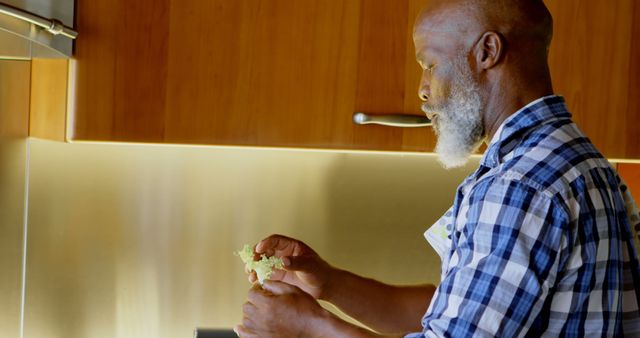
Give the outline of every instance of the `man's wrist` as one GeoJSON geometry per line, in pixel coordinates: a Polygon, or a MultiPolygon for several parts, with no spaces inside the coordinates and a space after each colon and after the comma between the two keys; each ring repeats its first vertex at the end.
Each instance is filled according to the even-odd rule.
{"type": "Polygon", "coordinates": [[[339,337],[362,338],[376,338],[383,337],[373,332],[347,322],[339,318],[328,310],[322,309],[321,314],[312,320],[308,328],[308,333],[314,337],[327,338],[339,337]]]}
{"type": "Polygon", "coordinates": [[[341,285],[344,287],[343,277],[344,271],[340,269],[330,266],[328,270],[326,275],[326,279],[324,284],[319,295],[318,299],[331,303],[335,296],[335,285],[341,285]]]}

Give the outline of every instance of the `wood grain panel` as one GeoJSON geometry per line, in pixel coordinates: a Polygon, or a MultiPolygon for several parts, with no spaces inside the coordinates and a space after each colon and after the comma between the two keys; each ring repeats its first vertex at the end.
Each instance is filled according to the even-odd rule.
{"type": "Polygon", "coordinates": [[[78,4],[78,30],[82,32],[78,38],[76,51],[77,65],[77,80],[75,125],[75,138],[80,139],[130,141],[163,141],[164,116],[168,38],[168,1],[134,1],[120,0],[82,2],[78,4]]]}
{"type": "Polygon", "coordinates": [[[167,140],[171,142],[316,147],[341,146],[350,141],[343,127],[351,118],[340,115],[352,110],[355,87],[359,9],[357,2],[331,1],[220,1],[180,1],[180,5],[172,6],[167,125],[167,140]],[[202,16],[203,11],[211,14],[206,17],[202,16]]]}
{"type": "Polygon", "coordinates": [[[634,0],[604,1],[582,1],[548,0],[546,2],[554,18],[554,37],[551,48],[550,63],[555,91],[565,97],[577,123],[606,156],[622,158],[634,152],[627,148],[627,133],[628,115],[638,114],[638,111],[629,112],[630,100],[638,99],[629,95],[630,67],[640,61],[631,57],[631,39],[632,23],[640,18],[634,18],[634,0]]]}
{"type": "MultiPolygon", "coordinates": [[[[250,111],[238,111],[234,105],[234,95],[250,104],[250,97],[236,94],[247,79],[238,73],[243,66],[251,67],[246,57],[246,49],[240,49],[252,38],[247,31],[247,23],[253,21],[261,6],[249,7],[241,1],[176,1],[172,6],[170,17],[171,28],[168,72],[166,136],[170,142],[185,143],[206,143],[207,139],[231,142],[233,139],[227,135],[236,132],[250,134],[249,123],[250,111]]],[[[254,138],[247,137],[246,143],[256,142],[254,138]]],[[[244,94],[248,94],[248,87],[243,86],[244,94]]]]}
{"type": "Polygon", "coordinates": [[[76,18],[77,28],[80,33],[75,45],[76,71],[75,108],[73,129],[70,134],[74,139],[83,140],[114,140],[113,121],[115,117],[114,103],[115,83],[115,68],[117,53],[117,30],[118,24],[123,24],[135,30],[130,24],[120,20],[120,11],[119,2],[113,1],[78,1],[76,8],[77,13],[76,18]]]}
{"type": "Polygon", "coordinates": [[[403,130],[381,127],[354,126],[351,117],[354,111],[361,110],[382,113],[403,112],[405,103],[405,73],[407,32],[412,25],[406,1],[374,0],[348,1],[249,1],[159,1],[143,0],[133,3],[122,0],[108,6],[105,0],[95,0],[96,6],[79,6],[79,25],[85,38],[78,41],[78,70],[75,139],[145,141],[187,143],[393,150],[402,149],[403,130]]]}
{"type": "Polygon", "coordinates": [[[30,73],[31,63],[27,61],[0,60],[0,138],[23,138],[28,135],[30,73]]]}
{"type": "Polygon", "coordinates": [[[626,145],[627,152],[625,154],[627,158],[640,158],[640,134],[638,130],[640,123],[640,1],[634,1],[633,19],[630,62],[628,96],[627,122],[625,132],[627,140],[626,145]]]}
{"type": "Polygon", "coordinates": [[[114,103],[114,137],[118,140],[157,142],[163,141],[165,104],[167,80],[167,67],[169,32],[169,0],[138,1],[120,0],[119,21],[116,32],[117,50],[117,56],[115,64],[114,93],[116,99],[114,103]]]}
{"type": "MultiPolygon", "coordinates": [[[[405,76],[404,72],[406,60],[406,32],[408,24],[408,7],[406,1],[397,1],[361,0],[360,48],[358,61],[358,75],[355,111],[388,114],[400,113],[404,112],[405,90],[405,76]]],[[[383,150],[397,149],[401,147],[403,129],[369,125],[356,127],[354,137],[354,144],[366,144],[367,139],[375,138],[375,143],[383,150]]]]}
{"type": "MultiPolygon", "coordinates": [[[[95,0],[78,4],[78,28],[82,33],[77,42],[77,80],[75,124],[75,139],[238,145],[277,146],[347,149],[431,151],[435,142],[431,129],[397,129],[375,126],[354,126],[351,121],[352,112],[360,110],[376,113],[420,113],[420,103],[416,95],[420,72],[413,59],[412,28],[414,20],[425,0],[310,0],[300,1],[278,0],[149,0],[127,1],[95,0]]],[[[555,89],[566,98],[578,123],[607,157],[640,157],[640,140],[634,128],[640,118],[640,79],[640,5],[632,0],[615,1],[545,0],[555,18],[555,35],[551,49],[550,60],[555,89]]]]}
{"type": "Polygon", "coordinates": [[[65,59],[34,59],[31,63],[31,84],[30,107],[29,135],[40,138],[58,141],[65,141],[66,127],[67,97],[67,86],[69,61],[65,59]]]}
{"type": "Polygon", "coordinates": [[[640,164],[622,163],[617,164],[617,170],[620,175],[624,180],[629,188],[636,202],[640,202],[640,164]]]}

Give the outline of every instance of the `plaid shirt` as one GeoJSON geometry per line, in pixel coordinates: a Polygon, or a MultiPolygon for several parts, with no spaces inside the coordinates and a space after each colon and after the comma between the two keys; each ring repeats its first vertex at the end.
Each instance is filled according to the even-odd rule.
{"type": "Polygon", "coordinates": [[[494,137],[477,170],[459,186],[453,207],[424,234],[442,258],[442,280],[422,321],[424,331],[406,337],[531,337],[640,336],[640,272],[631,229],[640,222],[637,209],[626,187],[615,171],[572,121],[561,96],[549,96],[534,101],[507,119],[494,137]]]}

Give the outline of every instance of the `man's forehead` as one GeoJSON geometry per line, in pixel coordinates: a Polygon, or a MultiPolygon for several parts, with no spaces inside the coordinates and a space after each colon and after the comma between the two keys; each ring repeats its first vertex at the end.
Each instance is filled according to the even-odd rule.
{"type": "Polygon", "coordinates": [[[444,53],[448,54],[458,50],[462,47],[468,44],[470,39],[475,36],[481,30],[477,23],[477,18],[466,9],[463,2],[454,1],[448,2],[438,2],[422,10],[414,24],[413,37],[414,42],[418,56],[422,53],[444,53]]]}
{"type": "Polygon", "coordinates": [[[457,50],[462,42],[460,31],[450,30],[415,30],[413,36],[417,59],[421,59],[426,54],[448,54],[453,50],[457,50]]]}
{"type": "Polygon", "coordinates": [[[468,1],[450,0],[445,1],[439,0],[432,0],[420,12],[414,23],[414,35],[422,33],[464,33],[478,28],[478,18],[475,14],[473,8],[468,1]]]}
{"type": "Polygon", "coordinates": [[[458,39],[464,35],[464,31],[456,29],[428,29],[424,28],[422,29],[415,29],[413,33],[413,37],[414,41],[419,40],[423,42],[432,42],[445,40],[452,39],[458,39]]]}
{"type": "Polygon", "coordinates": [[[421,17],[416,20],[413,31],[414,36],[419,35],[442,34],[440,33],[458,34],[467,32],[471,30],[473,26],[470,22],[475,19],[461,13],[450,14],[444,13],[437,13],[437,14],[421,17]]]}

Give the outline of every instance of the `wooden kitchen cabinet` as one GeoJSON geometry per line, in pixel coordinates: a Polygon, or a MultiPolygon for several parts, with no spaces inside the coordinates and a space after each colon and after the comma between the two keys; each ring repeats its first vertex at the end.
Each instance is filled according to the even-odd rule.
{"type": "Polygon", "coordinates": [[[419,1],[377,0],[348,1],[340,0],[234,0],[144,0],[132,1],[95,0],[78,3],[78,30],[82,32],[76,44],[76,84],[74,122],[69,133],[73,140],[105,140],[227,145],[243,145],[382,150],[431,150],[433,134],[428,128],[405,130],[375,126],[354,126],[351,117],[355,110],[379,113],[420,113],[417,92],[419,69],[414,60],[410,24],[419,9],[419,1]]]}
{"type": "MultiPolygon", "coordinates": [[[[77,26],[79,31],[72,74],[75,80],[75,97],[67,136],[74,140],[94,140],[344,149],[431,151],[436,141],[430,128],[401,129],[377,126],[357,126],[352,123],[352,112],[421,114],[417,91],[421,71],[415,62],[411,36],[413,22],[424,0],[114,0],[78,1],[77,26]]],[[[640,4],[633,0],[600,1],[592,0],[547,0],[555,20],[556,32],[550,56],[556,92],[564,94],[577,121],[603,152],[609,157],[640,157],[640,142],[634,130],[639,112],[640,4]]]]}
{"type": "Polygon", "coordinates": [[[550,62],[555,91],[564,95],[575,120],[599,149],[609,158],[640,158],[640,140],[637,127],[640,120],[640,2],[635,0],[600,1],[596,0],[549,0],[545,2],[554,16],[554,37],[551,48],[550,62]]]}
{"type": "Polygon", "coordinates": [[[617,166],[617,170],[618,172],[625,182],[630,190],[633,197],[636,203],[640,203],[640,163],[618,163],[617,166]]]}

